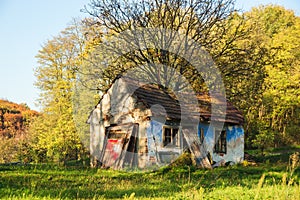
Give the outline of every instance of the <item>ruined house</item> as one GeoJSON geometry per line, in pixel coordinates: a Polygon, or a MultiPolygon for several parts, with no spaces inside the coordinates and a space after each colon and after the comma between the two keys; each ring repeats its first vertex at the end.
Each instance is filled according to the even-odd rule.
{"type": "Polygon", "coordinates": [[[244,151],[244,133],[242,125],[244,119],[241,113],[229,102],[225,100],[226,108],[224,118],[214,119],[223,124],[222,128],[217,128],[212,125],[211,106],[212,102],[218,102],[218,98],[212,99],[208,94],[196,94],[198,105],[194,105],[193,112],[188,113],[183,120],[182,108],[177,98],[165,89],[156,84],[145,84],[129,78],[117,78],[108,90],[102,97],[97,105],[90,115],[88,121],[90,125],[90,149],[91,153],[103,166],[115,169],[134,168],[143,169],[154,166],[161,166],[169,163],[173,161],[187,149],[192,153],[196,163],[200,167],[211,168],[212,162],[229,162],[238,163],[243,161],[244,151]],[[198,119],[196,124],[188,124],[194,118],[198,119]],[[184,125],[181,121],[185,120],[184,125]]]}

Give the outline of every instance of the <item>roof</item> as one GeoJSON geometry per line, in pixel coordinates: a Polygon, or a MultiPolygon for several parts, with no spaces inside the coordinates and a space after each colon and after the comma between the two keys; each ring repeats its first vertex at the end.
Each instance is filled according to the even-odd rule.
{"type": "MultiPolygon", "coordinates": [[[[211,95],[204,93],[194,95],[197,99],[199,105],[195,105],[188,102],[179,102],[175,94],[171,92],[159,85],[155,84],[146,84],[127,77],[121,77],[126,82],[127,86],[135,88],[133,95],[135,95],[138,101],[142,102],[146,107],[151,108],[152,114],[155,116],[165,116],[172,119],[182,119],[183,116],[182,111],[187,110],[189,115],[185,115],[188,119],[192,119],[196,117],[199,121],[199,115],[202,120],[207,121],[215,120],[216,121],[233,124],[243,124],[244,118],[241,112],[231,103],[220,94],[215,94],[211,95]],[[214,115],[212,115],[212,109],[213,107],[214,115]],[[164,110],[160,108],[163,106],[164,110]],[[224,110],[226,105],[226,111],[224,110]],[[160,106],[153,106],[158,105],[160,106]]],[[[190,94],[184,94],[186,100],[190,94]]]]}

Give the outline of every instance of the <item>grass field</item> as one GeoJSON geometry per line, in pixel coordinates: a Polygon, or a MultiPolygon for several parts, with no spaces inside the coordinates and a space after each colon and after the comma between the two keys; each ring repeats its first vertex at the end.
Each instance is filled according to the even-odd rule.
{"type": "Polygon", "coordinates": [[[92,169],[73,165],[62,167],[52,164],[10,165],[0,165],[0,199],[296,199],[300,199],[300,185],[299,181],[300,169],[288,162],[292,152],[300,150],[295,148],[289,151],[282,150],[270,151],[269,154],[263,157],[255,157],[261,162],[254,166],[250,166],[246,161],[244,164],[249,166],[238,165],[234,166],[222,167],[211,170],[196,169],[192,166],[166,167],[154,172],[124,172],[101,169],[92,169]]]}

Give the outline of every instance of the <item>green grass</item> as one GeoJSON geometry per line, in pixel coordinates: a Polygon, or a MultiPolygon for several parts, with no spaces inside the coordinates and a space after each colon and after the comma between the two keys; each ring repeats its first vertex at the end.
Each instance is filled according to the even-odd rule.
{"type": "MultiPolygon", "coordinates": [[[[287,160],[268,158],[271,160],[260,163],[256,166],[242,166],[242,165],[218,168],[211,170],[196,169],[188,166],[180,167],[166,167],[154,172],[125,172],[101,169],[94,169],[70,166],[66,167],[61,167],[49,164],[47,165],[36,164],[21,166],[17,166],[0,165],[0,199],[296,199],[300,199],[300,185],[298,177],[300,176],[300,169],[295,169],[292,171],[288,170],[287,160]]],[[[263,159],[258,156],[256,159],[263,159]]]]}

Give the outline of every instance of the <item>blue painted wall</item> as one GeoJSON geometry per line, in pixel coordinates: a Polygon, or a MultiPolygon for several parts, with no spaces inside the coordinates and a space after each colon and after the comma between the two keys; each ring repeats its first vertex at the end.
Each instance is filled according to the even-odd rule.
{"type": "Polygon", "coordinates": [[[151,120],[148,125],[146,130],[148,147],[148,161],[153,161],[153,162],[157,161],[157,150],[159,150],[161,149],[162,139],[162,129],[164,124],[154,120],[151,120]]]}
{"type": "Polygon", "coordinates": [[[203,127],[205,136],[204,141],[205,148],[211,153],[213,160],[217,162],[223,159],[226,162],[231,161],[237,163],[241,162],[243,161],[244,153],[244,131],[242,126],[238,125],[230,125],[224,124],[224,129],[226,130],[226,134],[227,150],[226,154],[220,154],[214,153],[215,134],[215,130],[214,127],[210,126],[210,124],[204,123],[200,123],[199,125],[198,132],[199,138],[200,136],[200,129],[203,127]]]}
{"type": "MultiPolygon", "coordinates": [[[[244,153],[244,131],[242,126],[236,125],[224,125],[224,128],[226,131],[227,151],[226,154],[217,154],[213,152],[215,140],[214,141],[215,133],[214,127],[210,126],[210,124],[206,123],[199,123],[198,134],[200,139],[200,128],[204,128],[204,136],[205,134],[204,142],[205,148],[211,153],[213,160],[217,162],[223,159],[225,162],[230,161],[238,163],[243,161],[244,153]]],[[[154,120],[150,120],[146,130],[147,135],[148,147],[148,156],[149,160],[154,160],[157,156],[157,151],[160,151],[162,148],[162,131],[164,123],[159,122],[154,120]]]]}

